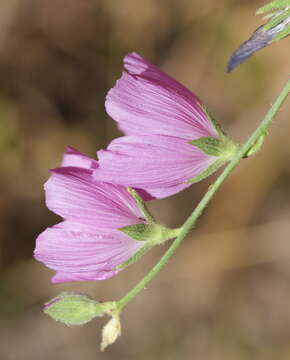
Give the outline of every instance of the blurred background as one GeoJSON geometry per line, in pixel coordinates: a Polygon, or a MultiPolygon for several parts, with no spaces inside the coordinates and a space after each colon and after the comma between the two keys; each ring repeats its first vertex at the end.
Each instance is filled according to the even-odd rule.
{"type": "MultiPolygon", "coordinates": [[[[91,156],[119,134],[114,123],[104,112],[104,97],[121,73],[123,56],[130,51],[139,52],[198,94],[231,136],[238,141],[244,141],[266,112],[289,76],[289,40],[284,40],[261,51],[231,74],[225,74],[226,64],[231,54],[263,21],[261,17],[254,17],[254,12],[265,1],[243,0],[195,1],[189,0],[1,0],[0,15],[0,215],[0,359],[6,360],[145,359],[173,360],[179,359],[227,360],[262,359],[290,359],[290,167],[289,122],[290,100],[285,104],[273,126],[262,151],[252,158],[243,161],[222,187],[193,231],[171,261],[146,290],[125,309],[122,316],[123,333],[121,338],[103,354],[99,352],[100,333],[106,319],[100,319],[80,328],[67,328],[42,314],[42,304],[64,290],[84,291],[99,300],[117,300],[136,284],[160,257],[167,246],[156,248],[139,262],[114,278],[103,282],[50,285],[53,272],[31,258],[37,234],[60,219],[45,208],[43,184],[48,177],[48,169],[59,165],[65,146],[70,145],[91,156]]],[[[171,198],[151,203],[150,207],[159,221],[169,226],[178,226],[184,221],[214,179],[216,175],[171,198]]]]}

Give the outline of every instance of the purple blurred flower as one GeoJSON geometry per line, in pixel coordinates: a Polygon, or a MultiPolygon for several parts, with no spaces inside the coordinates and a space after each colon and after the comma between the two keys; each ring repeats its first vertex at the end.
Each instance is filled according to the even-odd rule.
{"type": "Polygon", "coordinates": [[[221,165],[220,157],[204,151],[199,147],[189,143],[194,140],[205,139],[227,139],[196,96],[181,84],[161,71],[155,66],[134,52],[125,57],[124,62],[125,71],[114,87],[108,93],[106,100],[106,109],[108,113],[118,124],[120,129],[127,135],[111,142],[107,149],[98,152],[100,168],[94,174],[96,179],[144,189],[153,197],[160,198],[174,194],[189,186],[191,181],[197,181],[209,175],[221,165]]]}
{"type": "Polygon", "coordinates": [[[54,212],[62,217],[64,221],[46,230],[38,236],[34,254],[35,258],[57,272],[52,279],[53,283],[73,281],[86,281],[107,279],[120,271],[115,268],[130,258],[145,244],[141,241],[136,241],[117,229],[126,226],[145,222],[142,214],[135,201],[125,187],[95,180],[92,175],[93,170],[98,171],[98,162],[78,152],[72,148],[68,148],[64,155],[62,167],[52,170],[52,174],[45,186],[47,207],[54,212]]]}

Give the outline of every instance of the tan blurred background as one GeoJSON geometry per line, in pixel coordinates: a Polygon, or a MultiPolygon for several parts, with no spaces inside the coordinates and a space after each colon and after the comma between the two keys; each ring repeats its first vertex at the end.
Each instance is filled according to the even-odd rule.
{"type": "MultiPolygon", "coordinates": [[[[45,208],[43,185],[48,176],[48,169],[58,165],[65,147],[70,145],[92,156],[118,134],[114,122],[105,115],[103,97],[121,73],[122,58],[128,51],[138,51],[198,94],[234,139],[242,142],[257,125],[287,79],[289,72],[289,40],[284,40],[261,51],[231,74],[224,73],[230,55],[262,22],[253,12],[265,2],[250,0],[231,1],[155,0],[2,0],[0,7],[0,215],[0,360],[9,360],[144,359],[177,360],[290,359],[290,167],[289,122],[290,98],[272,127],[262,152],[243,162],[226,182],[194,230],[167,266],[142,294],[127,307],[122,316],[123,336],[103,354],[99,352],[100,333],[106,319],[101,319],[81,328],[68,328],[43,315],[41,309],[43,303],[63,290],[85,291],[98,300],[115,300],[124,295],[150,268],[165,250],[165,246],[154,250],[138,263],[117,276],[104,282],[67,284],[54,286],[49,283],[52,272],[32,258],[35,238],[43,230],[59,219],[45,208]]],[[[213,180],[214,176],[171,198],[152,203],[150,207],[158,219],[169,227],[181,224],[213,180]]]]}

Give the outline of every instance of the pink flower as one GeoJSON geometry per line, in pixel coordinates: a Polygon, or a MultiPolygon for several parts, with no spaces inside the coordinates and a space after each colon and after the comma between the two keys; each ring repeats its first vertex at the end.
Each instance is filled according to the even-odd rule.
{"type": "Polygon", "coordinates": [[[189,186],[191,182],[195,182],[209,175],[228,160],[230,154],[233,150],[233,144],[210,117],[197,97],[182,85],[161,71],[155,66],[135,53],[126,56],[124,60],[125,71],[114,87],[109,92],[106,99],[106,109],[108,113],[118,124],[121,130],[127,135],[111,142],[107,149],[98,152],[99,162],[99,169],[94,173],[94,177],[99,180],[141,188],[153,197],[160,198],[174,194],[189,186]],[[212,145],[216,146],[214,152],[212,145]],[[190,143],[195,140],[199,142],[190,143]]]}
{"type": "Polygon", "coordinates": [[[98,171],[98,162],[78,152],[72,148],[68,148],[64,155],[62,167],[52,170],[52,174],[45,186],[47,207],[54,212],[62,217],[64,221],[46,230],[38,236],[34,254],[35,258],[57,272],[52,279],[53,283],[73,281],[86,281],[106,279],[118,273],[120,269],[115,268],[130,258],[144,245],[142,241],[136,241],[117,229],[122,227],[145,222],[143,216],[136,203],[125,187],[102,182],[95,180],[92,175],[93,170],[98,171]]]}

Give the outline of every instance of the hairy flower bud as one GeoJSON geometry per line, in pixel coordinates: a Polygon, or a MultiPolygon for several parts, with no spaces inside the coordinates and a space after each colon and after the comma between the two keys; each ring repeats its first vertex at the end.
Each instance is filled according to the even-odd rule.
{"type": "Polygon", "coordinates": [[[87,323],[94,319],[95,317],[104,315],[108,311],[114,309],[116,303],[112,302],[100,303],[93,300],[86,295],[77,293],[69,292],[64,292],[45,304],[44,312],[55,320],[63,323],[69,326],[74,325],[82,325],[87,323]]]}

